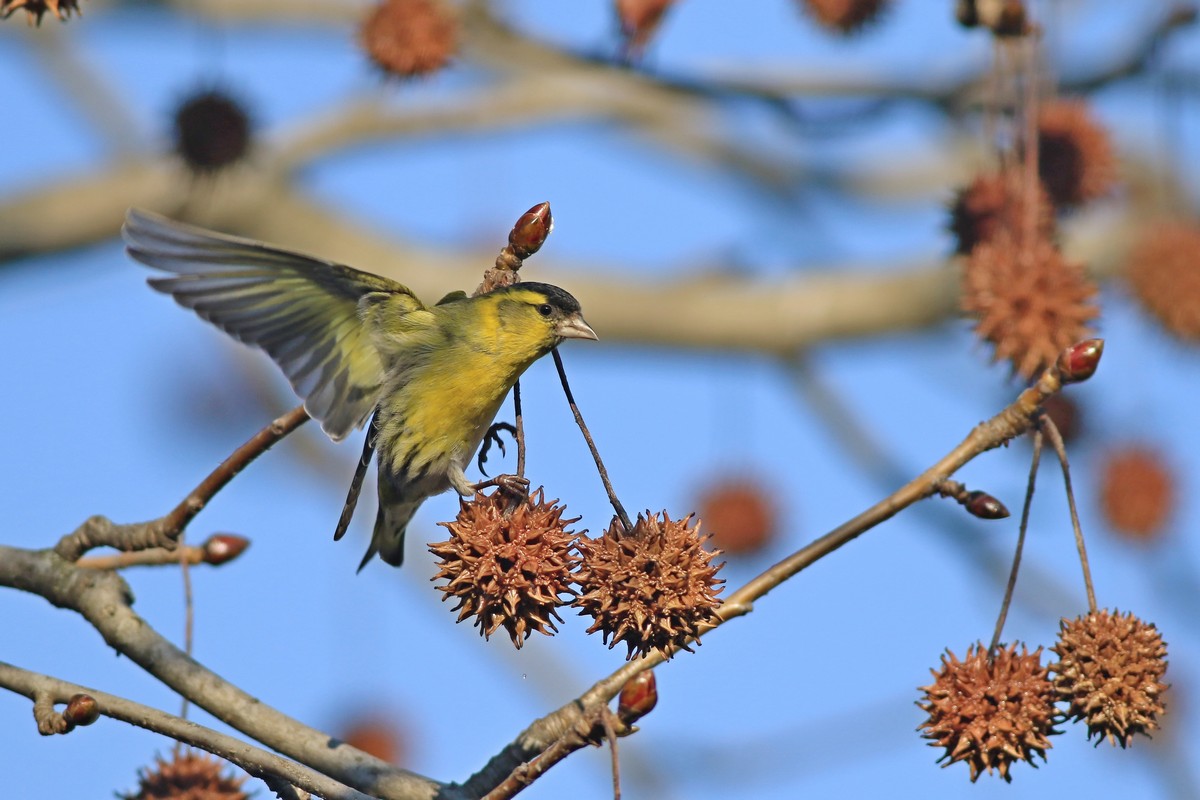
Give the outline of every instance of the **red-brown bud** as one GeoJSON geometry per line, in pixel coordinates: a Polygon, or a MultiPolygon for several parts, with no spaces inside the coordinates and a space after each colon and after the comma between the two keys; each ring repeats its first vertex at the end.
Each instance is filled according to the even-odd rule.
{"type": "Polygon", "coordinates": [[[536,253],[544,243],[553,229],[553,221],[549,202],[542,202],[532,207],[519,218],[509,235],[509,246],[517,258],[524,259],[536,253]]]}
{"type": "Polygon", "coordinates": [[[1091,378],[1098,366],[1104,349],[1104,339],[1092,338],[1080,342],[1064,350],[1057,360],[1057,365],[1063,384],[1081,382],[1091,378]]]}
{"type": "Polygon", "coordinates": [[[85,726],[94,723],[100,716],[96,700],[87,694],[78,693],[72,696],[62,714],[64,720],[71,726],[85,726]]]}
{"type": "Polygon", "coordinates": [[[986,492],[976,490],[968,492],[963,504],[969,513],[981,519],[1002,519],[1010,516],[1010,512],[1002,502],[986,492]]]}
{"type": "Polygon", "coordinates": [[[235,534],[219,533],[210,536],[202,545],[204,563],[212,565],[220,565],[239,557],[246,549],[251,542],[246,538],[235,534]]]}
{"type": "Polygon", "coordinates": [[[656,706],[658,698],[656,684],[656,679],[653,670],[647,670],[640,673],[628,681],[623,688],[619,696],[618,709],[618,715],[621,721],[627,726],[632,725],[638,720],[650,712],[656,706]]]}

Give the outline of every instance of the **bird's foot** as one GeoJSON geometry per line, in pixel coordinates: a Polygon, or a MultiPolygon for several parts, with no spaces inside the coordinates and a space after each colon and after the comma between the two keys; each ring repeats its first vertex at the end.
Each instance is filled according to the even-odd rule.
{"type": "Polygon", "coordinates": [[[502,455],[506,455],[505,446],[499,434],[503,430],[515,437],[517,432],[515,426],[506,422],[499,422],[490,426],[483,438],[482,444],[477,459],[477,464],[481,473],[487,476],[484,466],[492,441],[498,446],[502,455]]]}
{"type": "Polygon", "coordinates": [[[486,488],[495,487],[519,500],[523,500],[528,497],[530,482],[528,478],[512,474],[503,474],[483,482],[475,484],[474,488],[478,491],[486,488]]]}

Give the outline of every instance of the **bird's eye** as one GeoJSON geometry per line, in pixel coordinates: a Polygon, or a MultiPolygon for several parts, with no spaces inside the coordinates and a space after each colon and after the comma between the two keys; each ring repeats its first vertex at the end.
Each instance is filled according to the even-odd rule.
{"type": "Polygon", "coordinates": [[[551,305],[547,304],[542,304],[537,306],[537,310],[540,315],[544,317],[549,317],[553,314],[553,309],[551,305]]]}

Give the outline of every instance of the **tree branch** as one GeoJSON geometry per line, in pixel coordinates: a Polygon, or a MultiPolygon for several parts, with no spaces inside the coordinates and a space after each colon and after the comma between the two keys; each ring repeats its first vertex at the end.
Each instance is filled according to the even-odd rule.
{"type": "Polygon", "coordinates": [[[274,776],[329,800],[369,800],[370,796],[348,787],[313,770],[205,727],[130,700],[73,684],[59,679],[25,670],[0,661],[0,686],[37,702],[65,703],[75,694],[84,693],[94,699],[99,714],[168,736],[180,742],[197,747],[231,762],[255,777],[269,779],[274,776]]]}

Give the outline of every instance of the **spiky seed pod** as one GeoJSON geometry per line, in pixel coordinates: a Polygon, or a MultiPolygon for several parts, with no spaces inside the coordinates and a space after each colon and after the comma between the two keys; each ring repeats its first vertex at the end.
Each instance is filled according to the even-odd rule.
{"type": "Polygon", "coordinates": [[[581,593],[572,605],[595,620],[586,633],[601,632],[603,641],[611,648],[623,641],[628,648],[627,660],[657,649],[669,657],[677,647],[691,652],[690,644],[714,619],[723,580],[715,577],[722,564],[713,565],[711,561],[720,551],[708,551],[703,546],[708,537],[698,535],[700,524],[690,525],[692,516],[673,521],[665,511],[654,516],[649,511],[639,516],[632,531],[627,532],[616,518],[605,533],[596,539],[581,538],[577,546],[583,560],[575,578],[581,593]]]}
{"type": "Polygon", "coordinates": [[[1180,339],[1194,344],[1200,342],[1200,223],[1181,221],[1168,221],[1147,226],[1132,250],[1125,268],[1125,276],[1141,305],[1161,323],[1166,330],[1180,339]]]}
{"type": "MultiPolygon", "coordinates": [[[[1019,179],[1000,173],[984,173],[976,176],[968,186],[958,191],[950,207],[949,229],[955,238],[957,254],[968,255],[979,243],[992,240],[1002,231],[1014,236],[1023,231],[1025,226],[1028,194],[1019,179]]],[[[1048,196],[1039,184],[1034,191],[1036,210],[1036,233],[1039,238],[1050,239],[1054,232],[1054,219],[1048,196]]]]}
{"type": "Polygon", "coordinates": [[[444,593],[443,601],[454,597],[457,601],[452,611],[459,611],[458,623],[472,616],[485,639],[503,625],[517,648],[535,631],[551,636],[558,631],[554,621],[563,621],[556,610],[576,594],[569,584],[579,559],[573,550],[579,534],[565,529],[579,518],[563,520],[564,507],[555,500],[545,502],[542,488],[510,510],[510,496],[499,490],[488,496],[478,492],[470,501],[460,500],[460,510],[455,522],[439,523],[450,531],[450,540],[429,545],[430,551],[441,559],[435,581],[445,579],[447,584],[436,587],[444,593]]]}
{"type": "Polygon", "coordinates": [[[387,74],[400,77],[411,77],[427,75],[442,69],[450,62],[458,47],[458,19],[452,10],[439,0],[383,0],[368,15],[360,31],[360,42],[370,59],[387,74]]]}
{"type": "Polygon", "coordinates": [[[1135,734],[1147,734],[1158,727],[1157,716],[1166,712],[1160,697],[1168,688],[1161,680],[1167,668],[1167,648],[1155,626],[1142,621],[1131,613],[1123,614],[1101,610],[1069,621],[1061,620],[1058,642],[1051,648],[1061,660],[1049,667],[1058,697],[1069,705],[1066,718],[1072,721],[1087,720],[1089,741],[1095,734],[1097,746],[1105,738],[1115,746],[1127,747],[1135,734]]]}
{"type": "Polygon", "coordinates": [[[622,36],[625,40],[625,50],[629,57],[638,57],[657,30],[664,16],[675,0],[616,0],[615,9],[622,36]]]}
{"type": "Polygon", "coordinates": [[[1174,508],[1175,478],[1159,453],[1145,446],[1130,445],[1106,453],[1101,472],[1101,508],[1108,523],[1114,531],[1130,539],[1141,541],[1148,541],[1160,536],[1174,508]]]}
{"type": "Polygon", "coordinates": [[[1023,644],[1019,654],[1015,644],[999,648],[990,662],[986,648],[978,643],[968,647],[965,658],[960,661],[949,649],[943,657],[940,671],[930,669],[935,679],[932,684],[921,688],[926,698],[917,705],[930,716],[919,728],[932,746],[945,748],[945,753],[937,760],[947,766],[959,761],[967,762],[972,783],[986,770],[990,775],[995,769],[1006,782],[1011,782],[1010,766],[1016,761],[1026,761],[1036,767],[1034,755],[1045,759],[1045,751],[1051,747],[1049,736],[1061,733],[1053,729],[1056,714],[1053,687],[1041,662],[1041,647],[1031,654],[1023,644]]]}
{"type": "Polygon", "coordinates": [[[699,501],[700,517],[711,534],[715,545],[725,553],[738,555],[749,554],[762,550],[776,535],[776,511],[766,492],[756,483],[749,480],[734,478],[715,483],[702,493],[699,501]]]}
{"type": "Polygon", "coordinates": [[[1091,334],[1088,323],[1098,315],[1098,309],[1091,301],[1097,290],[1080,265],[1068,262],[1052,244],[1043,240],[1022,246],[1014,237],[1000,235],[975,247],[965,267],[961,304],[964,312],[977,320],[976,336],[995,345],[993,361],[1009,360],[1015,373],[1029,380],[1055,361],[1062,350],[1091,334]]]}
{"type": "Polygon", "coordinates": [[[1077,100],[1058,100],[1043,106],[1038,112],[1038,173],[1054,204],[1062,208],[1073,208],[1107,194],[1114,186],[1116,175],[1116,161],[1108,133],[1092,116],[1087,103],[1077,100]]]}
{"type": "Polygon", "coordinates": [[[174,111],[175,151],[194,172],[201,174],[214,172],[237,162],[247,154],[251,141],[251,126],[249,115],[240,103],[220,90],[204,90],[189,97],[174,111]]]}
{"type": "Polygon", "coordinates": [[[246,777],[222,774],[227,762],[205,753],[178,745],[172,751],[170,761],[156,755],[154,768],[139,770],[139,787],[136,792],[120,795],[125,800],[248,800],[250,795],[241,789],[246,777]]]}
{"type": "Polygon", "coordinates": [[[886,10],[890,0],[803,0],[802,7],[817,23],[830,32],[847,36],[859,32],[868,24],[877,21],[886,10]]]}
{"type": "Polygon", "coordinates": [[[6,19],[17,10],[24,10],[27,15],[27,21],[31,24],[40,25],[43,15],[49,11],[60,21],[66,21],[72,13],[81,14],[77,0],[0,0],[0,18],[6,19]]]}

